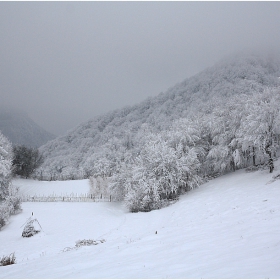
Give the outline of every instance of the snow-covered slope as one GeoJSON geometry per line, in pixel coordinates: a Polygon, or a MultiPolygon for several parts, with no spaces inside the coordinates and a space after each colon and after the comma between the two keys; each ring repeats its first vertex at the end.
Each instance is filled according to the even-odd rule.
{"type": "Polygon", "coordinates": [[[13,108],[8,108],[0,107],[0,130],[13,144],[18,145],[25,145],[29,147],[39,147],[44,144],[48,141],[53,139],[56,137],[50,133],[46,131],[32,120],[28,116],[25,112],[18,111],[13,108]]]}
{"type": "MultiPolygon", "coordinates": [[[[265,55],[255,55],[242,53],[228,58],[192,77],[172,87],[165,92],[155,97],[133,106],[120,109],[95,118],[78,126],[63,136],[56,138],[40,148],[45,158],[45,161],[42,167],[45,173],[52,174],[61,172],[70,167],[68,173],[82,172],[91,168],[90,164],[92,155],[98,151],[99,147],[115,137],[124,142],[134,144],[133,139],[143,124],[149,124],[154,131],[161,131],[171,126],[172,121],[182,118],[187,118],[191,113],[206,110],[205,107],[215,100],[226,100],[234,95],[247,94],[249,95],[254,93],[261,92],[268,87],[280,86],[280,62],[279,58],[272,57],[265,55]]],[[[78,179],[79,174],[75,174],[78,179]]]]}
{"type": "MultiPolygon", "coordinates": [[[[15,251],[17,264],[0,268],[1,278],[280,278],[279,258],[280,254],[280,180],[272,180],[280,171],[280,163],[278,160],[274,173],[269,175],[268,170],[247,173],[242,170],[217,178],[182,196],[178,202],[166,208],[146,213],[128,213],[120,203],[23,203],[23,212],[11,217],[9,224],[0,231],[0,255],[7,255],[15,251]],[[30,216],[33,211],[44,231],[30,238],[21,238],[22,226],[30,216]],[[75,247],[75,242],[83,239],[106,240],[94,246],[75,247]]],[[[47,182],[37,182],[39,188],[47,182]]],[[[57,192],[61,192],[58,181],[57,192]]]]}

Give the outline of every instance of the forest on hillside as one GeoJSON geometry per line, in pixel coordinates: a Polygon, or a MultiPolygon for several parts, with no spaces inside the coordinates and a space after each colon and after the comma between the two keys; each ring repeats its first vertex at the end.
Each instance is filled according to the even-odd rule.
{"type": "Polygon", "coordinates": [[[230,57],[173,87],[156,97],[147,100],[137,105],[113,111],[82,124],[65,135],[58,138],[39,148],[45,159],[42,166],[36,172],[35,177],[42,180],[66,180],[86,178],[94,178],[96,191],[108,191],[120,200],[124,200],[131,211],[148,211],[159,208],[183,193],[200,185],[206,178],[241,168],[260,165],[267,166],[269,172],[273,172],[273,164],[279,144],[280,128],[279,102],[280,84],[280,64],[278,58],[243,54],[230,57]]]}

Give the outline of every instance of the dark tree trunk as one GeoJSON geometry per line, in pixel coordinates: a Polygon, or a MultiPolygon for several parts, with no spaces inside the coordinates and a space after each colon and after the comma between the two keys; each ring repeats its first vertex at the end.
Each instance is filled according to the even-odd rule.
{"type": "Polygon", "coordinates": [[[265,149],[265,150],[269,157],[268,163],[270,171],[270,173],[272,173],[274,169],[274,164],[273,160],[272,153],[270,146],[271,145],[267,145],[265,149]]]}
{"type": "Polygon", "coordinates": [[[274,169],[274,165],[272,155],[270,152],[269,155],[270,159],[269,157],[269,163],[270,173],[272,173],[274,169]]]}
{"type": "Polygon", "coordinates": [[[253,148],[252,146],[253,156],[253,164],[255,167],[256,163],[255,150],[254,146],[253,148]]]}

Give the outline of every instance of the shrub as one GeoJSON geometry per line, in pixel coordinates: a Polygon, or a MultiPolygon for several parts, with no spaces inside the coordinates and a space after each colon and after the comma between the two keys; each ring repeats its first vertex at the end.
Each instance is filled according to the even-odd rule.
{"type": "Polygon", "coordinates": [[[16,263],[15,259],[16,260],[14,253],[13,253],[8,256],[3,256],[0,260],[0,266],[5,266],[14,264],[16,263]]]}
{"type": "Polygon", "coordinates": [[[96,245],[101,244],[99,243],[104,243],[105,241],[104,239],[100,240],[84,239],[85,240],[80,240],[76,241],[76,243],[75,247],[87,246],[96,245]]]}

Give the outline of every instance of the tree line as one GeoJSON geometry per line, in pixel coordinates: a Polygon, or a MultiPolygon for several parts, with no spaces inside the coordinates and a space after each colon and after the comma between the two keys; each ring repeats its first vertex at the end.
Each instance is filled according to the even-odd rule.
{"type": "Polygon", "coordinates": [[[25,178],[29,178],[33,173],[42,163],[43,159],[38,150],[39,149],[24,147],[26,146],[14,146],[14,148],[5,136],[0,132],[0,229],[6,224],[10,216],[11,215],[16,213],[21,210],[21,200],[17,188],[12,185],[11,181],[14,176],[20,176],[25,178]]]}

